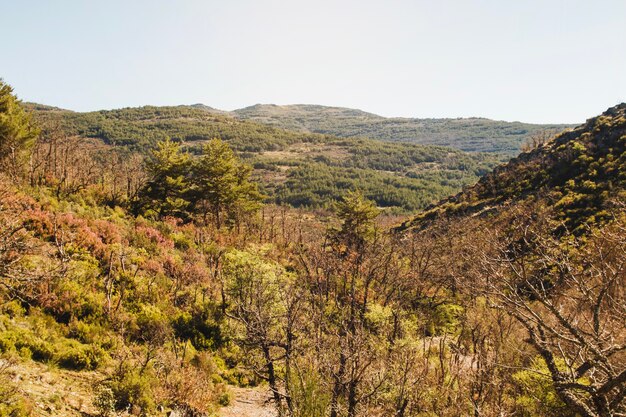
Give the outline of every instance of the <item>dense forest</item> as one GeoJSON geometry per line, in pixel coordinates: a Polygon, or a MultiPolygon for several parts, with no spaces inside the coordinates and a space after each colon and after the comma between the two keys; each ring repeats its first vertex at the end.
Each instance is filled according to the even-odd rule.
{"type": "MultiPolygon", "coordinates": [[[[429,145],[445,146],[472,152],[497,152],[515,156],[532,135],[545,131],[557,133],[570,126],[562,124],[543,125],[517,122],[508,122],[479,118],[436,119],[430,118],[387,118],[359,110],[315,105],[289,105],[283,106],[258,104],[231,112],[242,120],[249,120],[277,127],[303,132],[312,132],[348,138],[355,137],[364,137],[393,142],[405,142],[429,145]]],[[[213,108],[204,108],[210,112],[216,112],[213,108]]]]}
{"type": "Polygon", "coordinates": [[[398,213],[404,213],[424,208],[474,182],[501,160],[503,156],[484,154],[469,154],[445,147],[384,143],[369,139],[341,138],[325,135],[293,132],[249,122],[187,106],[171,107],[147,107],[85,113],[77,113],[44,106],[30,104],[35,118],[42,127],[44,135],[61,136],[76,144],[76,138],[95,139],[106,145],[115,147],[117,152],[143,154],[156,146],[157,142],[169,139],[182,144],[189,153],[198,154],[206,142],[214,138],[222,139],[255,169],[254,174],[260,181],[263,191],[271,202],[288,204],[295,207],[327,208],[347,191],[359,189],[382,208],[398,213]]]}
{"type": "MultiPolygon", "coordinates": [[[[393,198],[392,183],[369,176],[368,171],[410,171],[414,174],[392,177],[412,187],[409,180],[438,181],[446,163],[457,173],[464,163],[476,178],[488,160],[444,149],[291,133],[200,111],[215,123],[201,123],[184,108],[145,108],[83,114],[21,104],[5,82],[0,83],[0,416],[100,416],[133,415],[218,416],[244,389],[265,392],[274,415],[282,417],[445,416],[609,417],[626,415],[626,104],[620,105],[551,140],[530,142],[526,153],[486,174],[477,184],[411,218],[392,217],[371,200],[367,182],[393,198]],[[335,186],[342,197],[318,211],[281,204],[281,187],[303,187],[308,177],[335,186]],[[268,202],[262,194],[277,177],[255,174],[255,167],[275,162],[277,173],[286,162],[293,166],[268,202]],[[335,157],[317,155],[303,165],[285,151],[308,144],[332,147],[335,157]],[[333,185],[339,173],[355,176],[357,187],[333,185]],[[256,133],[264,154],[247,147],[256,133]]],[[[413,188],[419,205],[425,206],[427,188],[413,188]]]]}

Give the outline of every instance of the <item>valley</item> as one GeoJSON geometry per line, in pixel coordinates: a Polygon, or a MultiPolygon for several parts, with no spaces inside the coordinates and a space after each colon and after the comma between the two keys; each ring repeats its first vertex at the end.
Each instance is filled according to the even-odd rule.
{"type": "Polygon", "coordinates": [[[462,151],[446,147],[288,131],[191,107],[148,107],[81,113],[19,102],[8,85],[3,83],[0,128],[0,416],[266,416],[307,417],[508,415],[601,417],[623,413],[626,386],[624,310],[626,199],[626,104],[620,104],[576,127],[528,144],[522,153],[507,162],[503,155],[462,151]]]}

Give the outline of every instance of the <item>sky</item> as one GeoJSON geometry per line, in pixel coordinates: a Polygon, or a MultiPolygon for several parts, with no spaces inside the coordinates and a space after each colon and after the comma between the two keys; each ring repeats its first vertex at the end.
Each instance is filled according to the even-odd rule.
{"type": "Polygon", "coordinates": [[[20,99],[81,111],[150,105],[204,104],[227,111],[259,103],[288,104],[318,104],[356,108],[386,116],[419,117],[486,117],[499,120],[545,123],[579,123],[626,99],[626,0],[308,0],[0,0],[0,77],[13,86],[20,99]]]}

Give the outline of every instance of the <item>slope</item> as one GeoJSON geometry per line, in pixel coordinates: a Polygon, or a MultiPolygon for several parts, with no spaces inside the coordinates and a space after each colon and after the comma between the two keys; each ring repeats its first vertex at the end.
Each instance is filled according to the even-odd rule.
{"type": "Polygon", "coordinates": [[[78,113],[46,106],[30,104],[30,108],[41,125],[48,126],[55,132],[61,131],[67,136],[97,139],[109,145],[125,147],[137,152],[147,152],[160,140],[169,139],[183,142],[190,152],[197,153],[207,140],[218,137],[224,140],[254,167],[256,176],[272,201],[289,204],[293,206],[326,207],[349,189],[360,189],[380,206],[399,211],[410,211],[422,208],[445,196],[458,191],[464,185],[473,183],[498,162],[498,156],[483,154],[469,154],[449,148],[401,143],[390,144],[364,138],[341,138],[313,133],[299,133],[251,122],[238,120],[230,116],[210,111],[201,106],[153,107],[130,108],[86,113],[78,113]]]}
{"type": "Polygon", "coordinates": [[[341,137],[365,137],[388,141],[448,146],[465,151],[502,152],[513,155],[519,152],[522,146],[532,135],[545,130],[556,132],[565,129],[569,125],[559,124],[550,124],[544,125],[515,122],[496,121],[483,118],[442,118],[438,119],[428,118],[387,118],[358,110],[345,108],[314,105],[287,105],[283,106],[258,104],[231,112],[242,120],[249,120],[277,127],[304,132],[310,132],[335,135],[341,137]]]}
{"type": "Polygon", "coordinates": [[[576,232],[589,223],[601,221],[609,215],[607,210],[615,200],[624,199],[626,194],[626,104],[622,103],[609,109],[601,115],[570,131],[564,132],[545,144],[522,154],[480,179],[478,183],[455,196],[447,199],[405,223],[404,228],[419,227],[426,221],[441,216],[464,216],[497,212],[500,207],[524,201],[540,201],[555,211],[555,215],[568,230],[576,232]]]}

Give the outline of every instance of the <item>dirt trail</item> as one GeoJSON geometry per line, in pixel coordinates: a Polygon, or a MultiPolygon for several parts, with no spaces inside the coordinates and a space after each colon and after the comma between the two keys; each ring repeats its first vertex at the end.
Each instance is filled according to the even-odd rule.
{"type": "Polygon", "coordinates": [[[219,417],[275,417],[276,415],[271,403],[267,401],[269,398],[269,392],[263,389],[237,388],[232,388],[234,398],[231,405],[220,410],[219,417]]]}
{"type": "MultiPolygon", "coordinates": [[[[92,405],[93,397],[92,385],[97,381],[102,379],[102,375],[95,372],[74,372],[31,361],[23,361],[10,367],[7,375],[11,381],[26,398],[32,410],[32,415],[36,417],[75,417],[98,416],[97,409],[92,405]]],[[[232,404],[217,411],[217,417],[276,417],[276,413],[271,402],[268,401],[270,394],[266,388],[245,388],[229,387],[233,394],[232,404]]],[[[128,415],[124,413],[118,415],[128,415]]]]}

